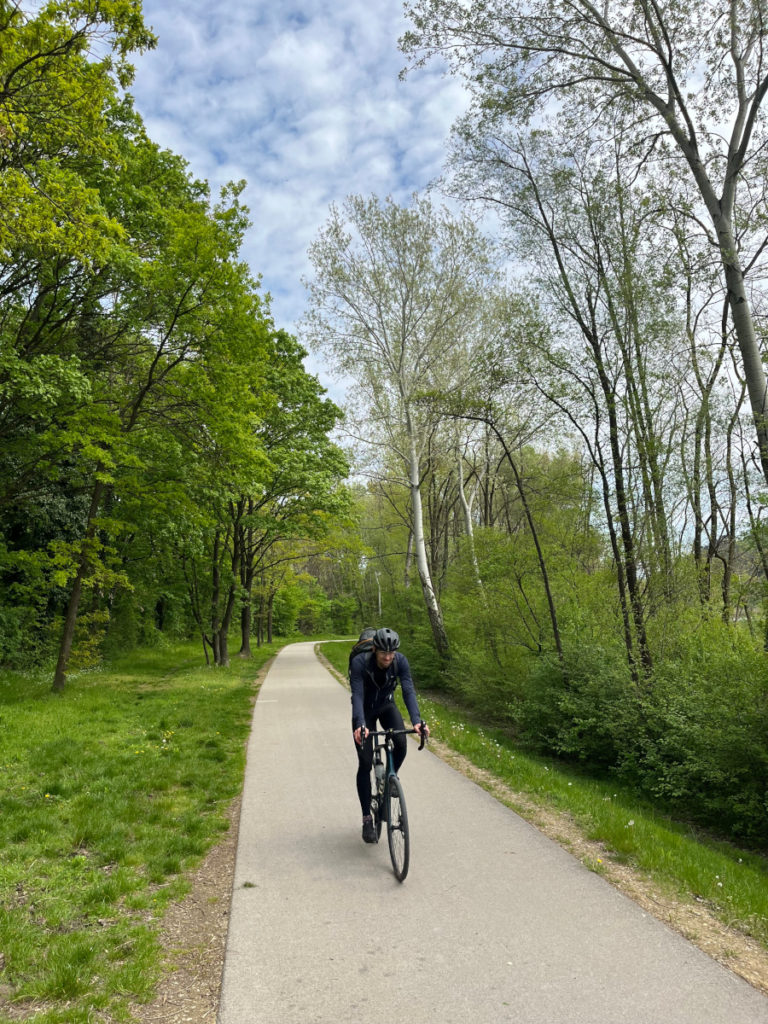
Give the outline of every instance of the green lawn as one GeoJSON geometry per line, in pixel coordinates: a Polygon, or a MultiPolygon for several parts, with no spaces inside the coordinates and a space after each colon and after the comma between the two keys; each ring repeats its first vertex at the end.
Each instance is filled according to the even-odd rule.
{"type": "Polygon", "coordinates": [[[251,661],[234,660],[230,670],[202,666],[199,645],[191,644],[131,653],[102,669],[73,676],[62,695],[51,694],[49,676],[0,672],[0,849],[0,1021],[8,1021],[2,1000],[28,1006],[36,1024],[78,1024],[94,1020],[93,1011],[103,1010],[116,1019],[129,1019],[127,1004],[151,998],[161,968],[157,928],[167,904],[185,893],[185,878],[228,826],[226,809],[241,789],[255,675],[280,645],[259,649],[251,661]]]}
{"type": "MultiPolygon", "coordinates": [[[[168,903],[184,895],[187,877],[228,826],[226,810],[241,789],[255,675],[279,646],[259,649],[253,659],[224,670],[204,667],[195,644],[132,653],[102,669],[73,676],[63,695],[52,695],[48,676],[0,672],[0,850],[0,1022],[11,1021],[8,1003],[36,1024],[84,1024],[100,1019],[99,1010],[114,1020],[130,1020],[129,1003],[151,999],[162,965],[157,931],[168,903]]],[[[436,737],[521,793],[570,813],[587,834],[676,892],[707,900],[728,920],[768,944],[768,869],[764,858],[694,834],[616,788],[520,752],[506,736],[468,722],[465,716],[424,698],[421,705],[436,737]]],[[[323,645],[324,652],[345,675],[350,641],[323,645]]]]}

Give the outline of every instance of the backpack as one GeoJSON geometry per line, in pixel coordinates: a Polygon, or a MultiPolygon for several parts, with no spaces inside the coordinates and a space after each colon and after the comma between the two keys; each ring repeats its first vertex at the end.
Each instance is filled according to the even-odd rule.
{"type": "Polygon", "coordinates": [[[374,650],[373,640],[376,630],[372,628],[366,628],[361,633],[357,641],[350,652],[348,666],[348,676],[351,669],[351,664],[354,657],[363,652],[367,653],[374,650]]]}

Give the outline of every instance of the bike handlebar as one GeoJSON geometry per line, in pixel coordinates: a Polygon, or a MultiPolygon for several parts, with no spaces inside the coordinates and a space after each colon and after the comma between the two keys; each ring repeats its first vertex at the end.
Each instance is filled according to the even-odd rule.
{"type": "Polygon", "coordinates": [[[426,731],[426,722],[421,721],[422,728],[421,732],[414,728],[408,729],[402,729],[372,730],[368,731],[368,736],[392,736],[398,734],[415,734],[420,735],[420,743],[418,749],[422,750],[428,741],[428,737],[426,731]]]}

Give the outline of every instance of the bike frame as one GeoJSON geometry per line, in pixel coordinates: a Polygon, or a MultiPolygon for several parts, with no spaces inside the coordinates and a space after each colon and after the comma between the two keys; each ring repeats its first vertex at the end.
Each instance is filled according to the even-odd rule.
{"type": "Polygon", "coordinates": [[[390,777],[396,774],[394,769],[393,754],[394,747],[391,730],[368,733],[373,737],[372,762],[375,766],[377,753],[383,749],[386,751],[386,768],[385,777],[384,798],[387,798],[390,777]],[[386,738],[381,739],[382,735],[386,738]]]}
{"type": "MultiPolygon", "coordinates": [[[[396,775],[393,762],[393,736],[399,734],[409,735],[418,734],[416,729],[411,729],[402,729],[372,730],[368,731],[368,736],[373,737],[372,752],[372,763],[376,764],[376,753],[382,749],[386,750],[387,759],[386,764],[384,799],[388,796],[389,778],[396,775]]],[[[419,751],[424,748],[427,738],[424,730],[420,737],[419,751]]]]}
{"type": "MultiPolygon", "coordinates": [[[[374,783],[371,804],[378,843],[384,821],[387,827],[387,839],[395,877],[401,883],[408,873],[410,854],[410,845],[408,821],[402,785],[395,771],[393,754],[394,746],[393,736],[400,734],[417,734],[417,729],[388,729],[386,730],[369,730],[368,736],[372,738],[372,748],[371,757],[374,770],[374,783]],[[380,795],[375,770],[377,763],[381,758],[381,749],[386,749],[386,765],[384,773],[384,784],[380,795]]],[[[419,749],[423,749],[427,740],[426,725],[422,730],[419,749]]]]}

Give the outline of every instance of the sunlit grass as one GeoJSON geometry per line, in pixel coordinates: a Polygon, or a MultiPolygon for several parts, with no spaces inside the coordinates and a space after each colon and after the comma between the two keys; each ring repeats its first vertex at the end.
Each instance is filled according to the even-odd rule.
{"type": "Polygon", "coordinates": [[[105,1010],[115,1019],[128,1019],[127,1003],[150,998],[161,966],[156,928],[167,906],[187,890],[186,876],[228,826],[227,807],[241,789],[254,679],[259,667],[279,648],[260,648],[249,662],[233,659],[232,669],[205,668],[194,645],[135,652],[103,669],[72,677],[63,694],[51,694],[48,676],[0,672],[0,725],[4,733],[0,755],[0,979],[6,1000],[37,1008],[28,1019],[40,1024],[76,1024],[92,1020],[94,1010],[105,1010]]]}
{"type": "MultiPolygon", "coordinates": [[[[421,711],[436,738],[494,776],[522,798],[568,813],[588,838],[604,844],[613,859],[625,861],[680,898],[705,901],[726,924],[738,927],[768,947],[768,859],[759,855],[716,840],[663,815],[635,794],[609,781],[591,778],[560,763],[524,753],[504,732],[470,722],[467,715],[420,696],[421,711]]],[[[342,674],[346,674],[350,643],[324,644],[321,651],[342,674]]],[[[510,804],[524,815],[526,808],[512,798],[510,804]]]]}

